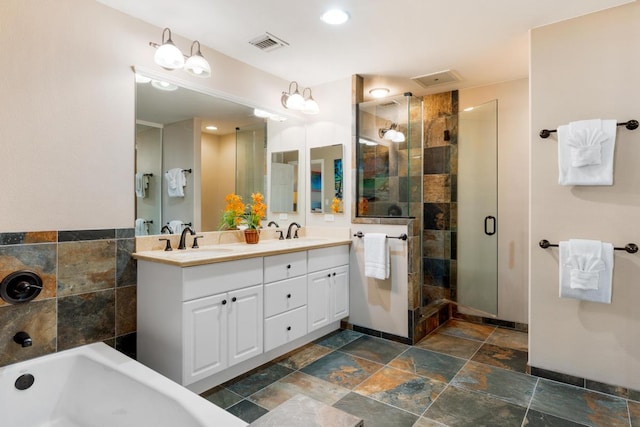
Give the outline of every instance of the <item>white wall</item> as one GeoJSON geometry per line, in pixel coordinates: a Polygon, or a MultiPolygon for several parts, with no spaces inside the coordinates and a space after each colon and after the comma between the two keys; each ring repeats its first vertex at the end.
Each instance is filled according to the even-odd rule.
{"type": "Polygon", "coordinates": [[[538,248],[538,240],[547,239],[554,243],[571,238],[597,239],[623,246],[629,242],[640,242],[640,192],[638,188],[640,181],[640,132],[618,128],[614,161],[614,186],[596,187],[558,186],[557,151],[556,135],[545,140],[538,137],[540,129],[554,129],[571,121],[594,118],[615,119],[620,122],[640,118],[640,87],[637,82],[640,75],[640,59],[634,48],[640,38],[640,4],[638,2],[532,30],[531,35],[531,194],[530,257],[530,331],[529,362],[533,366],[640,390],[640,341],[637,334],[640,329],[640,256],[616,251],[613,285],[613,296],[611,305],[558,298],[558,250],[538,248]]]}
{"type": "MultiPolygon", "coordinates": [[[[62,229],[122,228],[134,226],[134,118],[135,88],[132,65],[144,66],[161,74],[174,76],[248,105],[286,114],[279,104],[281,91],[288,87],[288,82],[204,47],[202,52],[212,65],[214,75],[209,79],[199,79],[180,71],[168,72],[153,64],[153,50],[148,41],[160,41],[162,29],[149,25],[92,1],[82,0],[3,0],[0,4],[0,53],[2,106],[0,110],[0,175],[5,203],[0,204],[1,232],[62,229]]],[[[174,33],[173,39],[177,46],[186,51],[191,42],[174,33]]]]}
{"type": "Polygon", "coordinates": [[[528,78],[459,91],[459,110],[485,103],[494,99],[498,99],[498,318],[528,324],[528,226],[529,204],[529,110],[528,78]]]}

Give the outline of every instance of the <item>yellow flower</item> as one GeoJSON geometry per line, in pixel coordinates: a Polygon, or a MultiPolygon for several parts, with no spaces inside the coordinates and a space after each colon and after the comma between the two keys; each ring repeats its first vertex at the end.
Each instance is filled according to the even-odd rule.
{"type": "Polygon", "coordinates": [[[341,210],[341,205],[342,201],[339,199],[335,197],[334,197],[332,202],[331,209],[332,213],[339,213],[341,210]]]}
{"type": "Polygon", "coordinates": [[[229,229],[237,227],[242,221],[242,217],[244,213],[245,209],[245,205],[242,201],[241,197],[233,193],[229,193],[225,198],[227,204],[223,213],[222,219],[221,220],[220,229],[229,229]]]}

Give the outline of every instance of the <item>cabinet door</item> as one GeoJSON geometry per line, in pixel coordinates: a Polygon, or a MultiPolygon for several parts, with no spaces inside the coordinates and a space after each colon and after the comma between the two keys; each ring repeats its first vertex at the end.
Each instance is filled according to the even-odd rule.
{"type": "Polygon", "coordinates": [[[331,277],[332,281],[331,285],[332,307],[332,321],[341,320],[349,315],[349,266],[342,266],[332,270],[331,277]]]}
{"type": "Polygon", "coordinates": [[[308,287],[307,291],[308,295],[308,331],[310,332],[330,323],[333,319],[331,308],[331,272],[328,270],[318,272],[309,274],[307,283],[308,287]]]}
{"type": "Polygon", "coordinates": [[[187,385],[220,371],[227,367],[227,353],[226,349],[227,333],[226,294],[220,294],[183,303],[183,323],[184,327],[183,342],[183,375],[182,384],[187,385]]]}
{"type": "Polygon", "coordinates": [[[263,285],[258,285],[228,293],[229,301],[227,310],[229,314],[229,366],[230,366],[258,355],[262,353],[263,349],[263,325],[264,321],[263,312],[263,285]]]}

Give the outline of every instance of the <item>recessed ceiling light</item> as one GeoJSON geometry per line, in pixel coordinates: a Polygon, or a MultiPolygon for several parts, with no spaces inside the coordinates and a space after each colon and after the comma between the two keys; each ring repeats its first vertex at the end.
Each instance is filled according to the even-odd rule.
{"type": "Polygon", "coordinates": [[[349,18],[349,14],[343,10],[337,9],[331,9],[323,14],[321,17],[321,20],[326,23],[332,25],[339,25],[345,23],[349,18]]]}
{"type": "Polygon", "coordinates": [[[465,107],[463,111],[467,112],[470,111],[471,111],[475,108],[473,107],[467,107],[466,109],[465,107]]]}
{"type": "Polygon", "coordinates": [[[204,128],[207,130],[214,131],[219,129],[215,126],[211,125],[207,126],[204,128]]]}
{"type": "Polygon", "coordinates": [[[374,97],[375,98],[382,98],[388,95],[389,91],[389,89],[385,88],[374,88],[369,91],[370,95],[374,97]]]}

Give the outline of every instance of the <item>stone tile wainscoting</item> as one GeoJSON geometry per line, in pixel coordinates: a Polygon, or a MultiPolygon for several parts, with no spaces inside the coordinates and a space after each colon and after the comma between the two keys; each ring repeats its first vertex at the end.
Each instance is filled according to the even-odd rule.
{"type": "Polygon", "coordinates": [[[102,341],[135,358],[136,304],[136,263],[131,257],[135,245],[134,230],[128,228],[95,230],[0,233],[0,280],[17,270],[27,270],[35,272],[43,279],[43,290],[32,302],[11,305],[0,299],[0,366],[90,343],[102,341]],[[20,331],[26,331],[33,339],[33,346],[24,348],[13,342],[13,336],[20,331]]]}

